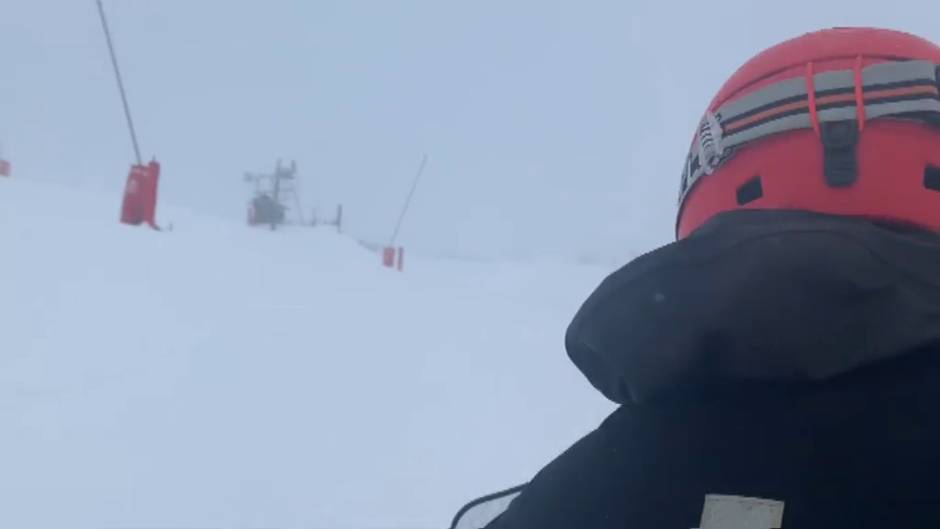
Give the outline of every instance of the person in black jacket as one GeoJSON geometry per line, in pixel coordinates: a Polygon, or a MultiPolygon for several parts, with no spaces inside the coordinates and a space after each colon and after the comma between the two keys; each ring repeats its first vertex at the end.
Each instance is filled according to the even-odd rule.
{"type": "Polygon", "coordinates": [[[840,28],[808,34],[766,50],[744,65],[717,94],[696,131],[682,176],[676,242],[635,260],[606,279],[580,309],[566,335],[568,356],[600,392],[621,406],[604,423],[544,468],[488,527],[492,529],[610,528],[705,529],[925,528],[940,524],[940,84],[937,79],[940,47],[910,34],[870,28],[840,28]]]}

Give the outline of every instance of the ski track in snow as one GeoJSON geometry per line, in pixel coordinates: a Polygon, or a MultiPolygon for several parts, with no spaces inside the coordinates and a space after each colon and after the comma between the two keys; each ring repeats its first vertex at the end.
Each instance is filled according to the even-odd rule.
{"type": "Polygon", "coordinates": [[[331,231],[295,228],[273,233],[173,209],[160,209],[157,217],[175,221],[172,233],[159,233],[117,224],[119,197],[15,179],[0,181],[0,478],[0,527],[141,529],[220,528],[422,529],[446,527],[457,508],[474,497],[523,482],[613,410],[567,359],[562,345],[566,324],[593,287],[610,271],[603,267],[557,262],[466,262],[407,257],[405,274],[380,268],[379,257],[331,231]]]}

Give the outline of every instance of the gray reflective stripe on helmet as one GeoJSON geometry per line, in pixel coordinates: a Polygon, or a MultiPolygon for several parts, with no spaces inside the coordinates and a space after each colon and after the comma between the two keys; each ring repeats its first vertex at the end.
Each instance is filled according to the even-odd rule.
{"type": "Polygon", "coordinates": [[[753,127],[745,129],[740,132],[733,134],[724,137],[723,147],[735,147],[748,142],[777,133],[800,129],[812,128],[812,122],[809,113],[805,113],[787,116],[753,127]]]}
{"type": "MultiPolygon", "coordinates": [[[[736,148],[767,136],[789,131],[814,128],[808,102],[806,79],[801,76],[773,84],[720,106],[714,114],[707,114],[697,132],[683,170],[679,201],[680,205],[696,182],[703,176],[713,171],[731,157],[736,148]],[[699,158],[700,151],[709,153],[710,159],[704,163],[699,158]],[[701,137],[701,131],[710,131],[707,138],[701,137]],[[780,116],[774,119],[775,111],[780,116]]],[[[867,120],[880,118],[913,119],[940,124],[940,98],[937,65],[929,61],[911,60],[880,63],[866,67],[861,71],[863,97],[865,101],[864,114],[867,120]]],[[[817,116],[820,123],[857,119],[859,114],[855,99],[855,70],[841,70],[814,74],[813,81],[816,99],[817,116]]]]}
{"type": "Polygon", "coordinates": [[[921,99],[919,100],[866,104],[866,114],[868,119],[872,119],[884,117],[892,117],[903,118],[905,114],[920,113],[933,113],[940,114],[940,100],[934,99],[921,99]]]}
{"type": "Polygon", "coordinates": [[[822,123],[836,121],[853,120],[857,118],[858,112],[856,107],[854,104],[851,106],[821,110],[817,112],[819,121],[822,123]]]}
{"type": "Polygon", "coordinates": [[[814,75],[814,87],[817,93],[831,90],[846,89],[850,88],[854,90],[855,84],[854,70],[843,70],[841,71],[833,71],[820,73],[814,75]]]}
{"type": "MultiPolygon", "coordinates": [[[[806,82],[803,76],[779,82],[721,106],[716,113],[724,124],[733,121],[739,116],[765,106],[772,107],[780,101],[794,97],[807,95],[806,82]]],[[[929,81],[936,82],[936,65],[927,61],[906,61],[898,62],[881,63],[867,67],[862,72],[863,88],[906,82],[929,81]]],[[[854,73],[851,69],[842,71],[825,72],[814,75],[814,87],[817,93],[831,90],[854,89],[854,73]]]]}
{"type": "Polygon", "coordinates": [[[801,77],[779,82],[760,90],[724,104],[720,107],[716,113],[724,121],[729,121],[738,116],[765,105],[771,104],[792,97],[807,95],[805,80],[801,77]]]}
{"type": "Polygon", "coordinates": [[[932,62],[920,60],[911,60],[911,61],[879,63],[863,69],[862,76],[864,86],[899,83],[917,80],[936,80],[936,65],[932,62]]]}

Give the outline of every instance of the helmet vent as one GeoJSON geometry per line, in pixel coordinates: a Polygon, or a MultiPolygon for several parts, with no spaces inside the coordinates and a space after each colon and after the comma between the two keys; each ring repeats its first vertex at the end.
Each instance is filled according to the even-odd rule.
{"type": "Polygon", "coordinates": [[[925,168],[924,175],[924,187],[936,191],[940,191],[940,168],[929,165],[925,168]]]}
{"type": "MultiPolygon", "coordinates": [[[[763,191],[761,178],[759,175],[752,178],[737,188],[737,204],[741,206],[757,200],[763,196],[763,191]]],[[[938,170],[938,185],[940,185],[940,170],[938,170]]]]}
{"type": "Polygon", "coordinates": [[[859,138],[858,122],[853,120],[827,122],[821,125],[821,137],[824,149],[824,173],[827,184],[832,187],[841,188],[852,186],[856,180],[858,172],[857,149],[859,138]]]}

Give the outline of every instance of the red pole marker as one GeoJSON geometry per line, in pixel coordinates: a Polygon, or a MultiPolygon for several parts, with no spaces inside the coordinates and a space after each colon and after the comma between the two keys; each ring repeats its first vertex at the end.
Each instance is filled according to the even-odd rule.
{"type": "Polygon", "coordinates": [[[160,173],[160,163],[153,161],[146,165],[136,165],[132,166],[127,179],[121,213],[121,222],[130,225],[139,225],[145,222],[154,229],[158,229],[155,219],[158,185],[160,173]]]}
{"type": "Polygon", "coordinates": [[[9,161],[0,158],[0,176],[7,177],[11,177],[12,173],[11,169],[11,165],[9,161]]]}
{"type": "Polygon", "coordinates": [[[383,250],[383,266],[390,268],[395,268],[396,255],[394,247],[385,247],[383,250]]]}

